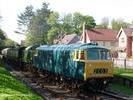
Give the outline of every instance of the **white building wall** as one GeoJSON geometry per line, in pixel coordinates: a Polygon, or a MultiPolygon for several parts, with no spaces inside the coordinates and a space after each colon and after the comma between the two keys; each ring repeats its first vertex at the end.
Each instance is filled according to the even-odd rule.
{"type": "MultiPolygon", "coordinates": [[[[121,48],[126,48],[127,46],[127,37],[125,33],[123,32],[125,31],[121,31],[121,33],[118,39],[118,47],[121,48]]],[[[126,58],[126,51],[118,51],[118,58],[126,58]]]]}
{"type": "Polygon", "coordinates": [[[119,47],[126,47],[127,45],[127,38],[126,34],[122,31],[120,35],[118,40],[119,42],[118,43],[119,47]]]}
{"type": "Polygon", "coordinates": [[[88,43],[90,43],[90,40],[88,35],[86,34],[87,35],[86,38],[87,36],[86,41],[88,43]]]}
{"type": "Polygon", "coordinates": [[[113,41],[92,41],[90,42],[98,43],[98,45],[107,47],[108,48],[115,48],[117,46],[117,42],[114,42],[113,46],[111,43],[113,41]]]}
{"type": "Polygon", "coordinates": [[[104,43],[106,44],[103,46],[110,47],[110,42],[109,41],[104,43]]]}
{"type": "Polygon", "coordinates": [[[126,57],[126,52],[118,52],[118,58],[122,58],[125,59],[126,57]]]}

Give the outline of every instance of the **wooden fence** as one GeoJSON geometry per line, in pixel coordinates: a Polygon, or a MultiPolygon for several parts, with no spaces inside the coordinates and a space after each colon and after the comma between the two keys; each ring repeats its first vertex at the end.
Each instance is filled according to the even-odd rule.
{"type": "Polygon", "coordinates": [[[129,69],[133,69],[133,60],[129,59],[121,59],[115,58],[113,59],[114,65],[115,66],[122,68],[129,69]]]}

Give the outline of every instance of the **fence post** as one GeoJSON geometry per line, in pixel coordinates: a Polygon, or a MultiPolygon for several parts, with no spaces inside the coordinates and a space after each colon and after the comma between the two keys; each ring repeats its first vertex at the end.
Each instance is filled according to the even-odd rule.
{"type": "Polygon", "coordinates": [[[126,57],[124,60],[124,67],[126,70],[126,57]]]}

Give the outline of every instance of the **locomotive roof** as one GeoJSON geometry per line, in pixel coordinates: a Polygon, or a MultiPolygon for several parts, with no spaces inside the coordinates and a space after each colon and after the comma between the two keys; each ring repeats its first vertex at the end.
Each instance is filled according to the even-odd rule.
{"type": "Polygon", "coordinates": [[[57,49],[60,50],[73,50],[78,49],[82,50],[90,48],[101,48],[108,49],[102,46],[100,46],[96,44],[89,43],[85,43],[83,44],[72,44],[66,45],[68,44],[53,45],[43,45],[37,48],[39,50],[54,50],[52,49],[57,50],[57,49]]]}

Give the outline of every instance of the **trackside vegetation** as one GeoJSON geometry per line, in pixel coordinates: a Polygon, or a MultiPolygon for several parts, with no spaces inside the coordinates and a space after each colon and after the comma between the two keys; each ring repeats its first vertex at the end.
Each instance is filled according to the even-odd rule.
{"type": "Polygon", "coordinates": [[[14,78],[4,67],[1,63],[0,66],[0,100],[43,100],[41,96],[39,96],[33,92],[23,84],[19,81],[14,78]]]}
{"type": "Polygon", "coordinates": [[[119,68],[115,67],[114,70],[114,74],[117,75],[121,76],[126,78],[133,79],[133,68],[132,70],[130,69],[119,68]]]}
{"type": "MultiPolygon", "coordinates": [[[[133,88],[129,88],[129,87],[122,84],[120,84],[115,82],[111,84],[111,88],[114,92],[115,91],[128,95],[131,95],[132,97],[133,93],[133,88]]],[[[120,76],[126,78],[133,80],[133,70],[129,69],[125,69],[123,68],[114,67],[114,75],[120,76]]]]}
{"type": "Polygon", "coordinates": [[[123,94],[132,96],[133,94],[133,89],[126,86],[124,86],[121,84],[120,84],[115,83],[111,84],[111,89],[114,91],[116,91],[123,94]]]}

